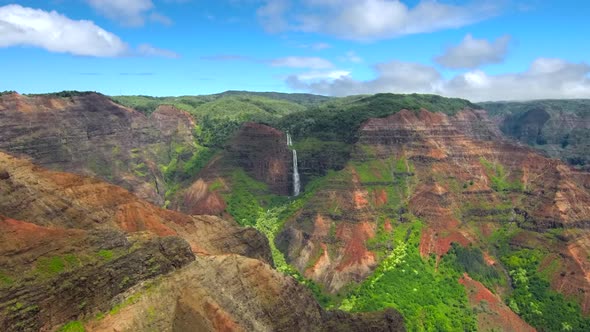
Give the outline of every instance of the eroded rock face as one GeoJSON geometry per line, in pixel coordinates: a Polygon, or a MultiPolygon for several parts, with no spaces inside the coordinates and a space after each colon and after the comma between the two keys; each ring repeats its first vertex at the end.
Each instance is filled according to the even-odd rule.
{"type": "Polygon", "coordinates": [[[537,330],[528,324],[508,307],[497,294],[494,294],[478,281],[472,279],[467,273],[458,282],[465,286],[468,296],[470,304],[477,313],[478,327],[481,331],[493,331],[499,328],[503,331],[520,332],[533,332],[537,330]]]}
{"type": "Polygon", "coordinates": [[[368,192],[361,184],[357,174],[352,169],[346,168],[346,175],[330,181],[314,196],[292,220],[288,222],[275,241],[279,250],[286,254],[292,264],[307,277],[312,279],[322,284],[328,292],[334,293],[352,281],[360,282],[370,274],[377,263],[376,255],[368,249],[367,241],[375,236],[377,225],[375,221],[376,211],[369,202],[371,198],[368,192]]]}
{"type": "Polygon", "coordinates": [[[411,162],[418,182],[409,206],[417,216],[442,215],[469,202],[477,203],[483,201],[499,206],[502,191],[516,197],[522,195],[522,201],[516,207],[526,211],[527,227],[543,229],[559,226],[581,227],[590,221],[590,197],[587,184],[588,176],[570,169],[561,162],[543,157],[529,148],[500,139],[489,126],[485,126],[486,120],[463,120],[479,118],[473,111],[460,112],[454,117],[424,111],[418,112],[402,111],[388,118],[369,120],[361,129],[360,143],[372,146],[375,156],[380,159],[390,156],[402,157],[411,162]],[[478,129],[480,124],[484,124],[484,130],[478,129]],[[460,187],[454,189],[453,180],[460,187]]]}
{"type": "Polygon", "coordinates": [[[290,178],[289,176],[292,172],[291,166],[292,162],[290,150],[287,147],[287,143],[285,134],[278,130],[265,125],[254,123],[245,123],[240,130],[232,140],[228,149],[232,157],[237,163],[242,168],[254,178],[269,185],[270,190],[276,194],[283,195],[288,195],[290,192],[290,178]]]}
{"type": "Polygon", "coordinates": [[[0,96],[0,149],[13,154],[28,156],[37,164],[51,169],[95,176],[130,190],[142,198],[159,205],[164,203],[165,184],[160,169],[160,165],[168,165],[172,152],[179,148],[190,154],[194,146],[192,132],[195,124],[189,114],[169,106],[162,106],[148,118],[143,114],[116,104],[106,97],[98,94],[91,94],[68,98],[61,98],[44,96],[30,97],[14,94],[0,96]]]}
{"type": "MultiPolygon", "coordinates": [[[[506,103],[501,111],[493,111],[494,119],[505,135],[525,143],[554,158],[558,158],[571,165],[586,170],[590,170],[590,145],[588,141],[590,134],[590,110],[584,101],[571,101],[571,105],[565,101],[560,105],[560,101],[553,101],[546,104],[542,102],[518,103],[506,103]]],[[[497,107],[496,103],[484,104],[484,106],[489,106],[493,109],[497,107]]]]}
{"type": "Polygon", "coordinates": [[[147,331],[155,329],[161,331],[358,331],[404,331],[402,317],[395,311],[368,314],[354,315],[342,312],[325,312],[313,298],[310,291],[290,278],[283,275],[258,261],[234,255],[224,256],[197,257],[196,261],[188,267],[157,284],[153,291],[142,296],[137,303],[125,308],[115,315],[109,315],[103,320],[87,324],[86,328],[90,331],[147,331]],[[152,308],[154,315],[151,319],[146,319],[146,308],[152,308]]]}
{"type": "Polygon", "coordinates": [[[267,185],[269,192],[278,195],[290,195],[292,191],[292,153],[288,148],[285,134],[277,129],[262,124],[252,123],[245,123],[227,145],[227,149],[212,159],[204,169],[200,171],[192,185],[178,193],[171,206],[175,209],[188,214],[199,214],[216,215],[231,218],[225,211],[227,206],[224,196],[232,191],[233,172],[239,169],[243,170],[250,177],[267,185]]]}
{"type": "Polygon", "coordinates": [[[308,289],[273,269],[268,240],[255,229],[237,227],[235,223],[209,216],[190,216],[159,208],[138,198],[125,189],[89,177],[47,170],[28,161],[0,152],[0,328],[4,331],[53,330],[70,320],[84,321],[89,331],[221,331],[265,331],[288,330],[323,331],[403,331],[403,318],[393,310],[380,313],[353,315],[342,312],[325,312],[317,303],[308,289]],[[98,313],[106,314],[105,319],[93,319],[98,313]]]}
{"type": "MultiPolygon", "coordinates": [[[[354,147],[351,161],[345,170],[327,180],[325,184],[297,215],[288,222],[276,241],[279,248],[304,275],[320,283],[330,292],[336,292],[351,281],[363,281],[379,262],[376,251],[396,244],[371,242],[378,232],[391,232],[393,223],[404,223],[408,212],[424,221],[420,250],[425,257],[432,254],[440,257],[448,251],[452,242],[466,245],[485,240],[479,232],[474,231],[471,222],[490,223],[516,222],[521,228],[535,233],[558,227],[571,228],[584,233],[590,222],[590,174],[573,170],[559,161],[541,156],[532,149],[503,138],[494,123],[481,111],[464,110],[452,116],[424,111],[415,112],[403,110],[386,118],[369,120],[360,128],[359,141],[354,147]]],[[[590,283],[579,278],[576,284],[580,289],[587,289],[590,283]]],[[[575,245],[575,249],[590,254],[586,245],[575,245]]],[[[585,264],[578,263],[581,274],[587,275],[585,264]]],[[[566,250],[559,250],[560,254],[571,256],[566,250]]],[[[575,264],[573,259],[568,259],[569,264],[575,264]]]]}
{"type": "Polygon", "coordinates": [[[4,279],[0,287],[0,328],[4,331],[48,331],[53,327],[83,315],[89,315],[99,311],[109,310],[112,298],[140,282],[169,272],[185,265],[194,260],[194,256],[187,242],[178,237],[166,237],[143,240],[138,238],[129,240],[124,233],[115,230],[91,231],[57,228],[48,228],[0,216],[0,271],[4,279]]]}
{"type": "Polygon", "coordinates": [[[194,252],[211,254],[234,253],[257,258],[272,264],[272,260],[268,241],[265,236],[253,229],[244,229],[233,223],[215,217],[203,216],[189,216],[173,211],[162,209],[139,199],[125,189],[98,180],[73,174],[50,171],[34,165],[27,161],[0,152],[0,171],[9,174],[8,178],[0,181],[0,213],[13,219],[29,221],[40,226],[90,230],[117,229],[129,234],[143,232],[152,236],[180,236],[188,241],[194,252]]]}

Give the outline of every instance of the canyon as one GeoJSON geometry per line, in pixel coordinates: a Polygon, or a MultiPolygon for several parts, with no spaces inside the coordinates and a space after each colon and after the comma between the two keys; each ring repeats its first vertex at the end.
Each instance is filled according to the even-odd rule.
{"type": "MultiPolygon", "coordinates": [[[[320,331],[472,330],[546,330],[563,323],[579,328],[587,326],[590,309],[590,175],[584,167],[568,164],[567,156],[539,150],[537,145],[528,146],[534,127],[513,124],[531,118],[477,109],[473,104],[428,97],[417,100],[427,106],[433,101],[464,106],[432,112],[422,108],[403,109],[397,96],[378,95],[352,101],[355,110],[372,105],[382,113],[358,113],[344,140],[335,132],[317,133],[301,130],[322,122],[324,98],[316,100],[319,109],[304,116],[318,116],[284,126],[281,120],[243,121],[221,145],[201,139],[207,120],[171,104],[155,105],[149,116],[93,92],[68,97],[8,95],[0,96],[0,156],[0,252],[0,326],[7,331],[54,330],[71,321],[90,331],[262,331],[281,330],[320,331]],[[552,317],[569,305],[567,322],[552,317]],[[546,300],[527,301],[531,294],[546,300]],[[216,152],[202,160],[205,150],[216,152]],[[546,312],[542,321],[536,312],[546,312]]],[[[578,155],[588,141],[576,140],[578,155]]]]}

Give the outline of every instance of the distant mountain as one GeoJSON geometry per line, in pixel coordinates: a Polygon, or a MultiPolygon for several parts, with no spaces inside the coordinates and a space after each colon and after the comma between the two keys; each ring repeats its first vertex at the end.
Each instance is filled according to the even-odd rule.
{"type": "Polygon", "coordinates": [[[267,92],[259,92],[237,91],[230,91],[232,90],[221,93],[217,95],[222,96],[249,95],[265,97],[271,99],[284,100],[289,101],[295,103],[306,106],[312,106],[333,99],[333,97],[318,95],[302,93],[289,93],[267,92]]]}
{"type": "Polygon", "coordinates": [[[580,100],[541,100],[525,102],[491,102],[478,104],[483,108],[493,117],[504,134],[529,145],[555,158],[559,158],[576,167],[590,169],[590,100],[578,99],[580,100]]]}

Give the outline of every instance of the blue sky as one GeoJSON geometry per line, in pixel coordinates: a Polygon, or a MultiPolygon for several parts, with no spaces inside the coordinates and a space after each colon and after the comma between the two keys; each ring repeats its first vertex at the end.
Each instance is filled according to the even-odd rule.
{"type": "Polygon", "coordinates": [[[0,90],[15,90],[22,93],[38,93],[65,90],[92,90],[111,95],[136,94],[161,96],[207,94],[231,90],[306,92],[330,95],[344,95],[381,92],[432,93],[476,100],[510,100],[552,98],[590,98],[590,22],[590,1],[432,0],[399,1],[391,0],[217,0],[36,0],[16,1],[0,0],[0,90]]]}

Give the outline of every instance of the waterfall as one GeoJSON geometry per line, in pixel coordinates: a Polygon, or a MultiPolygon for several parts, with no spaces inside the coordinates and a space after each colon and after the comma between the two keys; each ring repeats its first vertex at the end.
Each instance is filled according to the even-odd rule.
{"type": "MultiPolygon", "coordinates": [[[[297,197],[300,193],[300,178],[298,170],[298,166],[297,153],[295,149],[292,149],[293,159],[293,195],[297,197]]],[[[288,146],[292,146],[292,139],[289,133],[286,134],[287,138],[287,144],[288,146]]]]}
{"type": "Polygon", "coordinates": [[[295,149],[292,150],[293,154],[293,178],[294,196],[298,196],[300,193],[300,178],[298,170],[298,168],[297,153],[295,149]]]}

